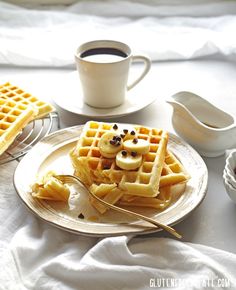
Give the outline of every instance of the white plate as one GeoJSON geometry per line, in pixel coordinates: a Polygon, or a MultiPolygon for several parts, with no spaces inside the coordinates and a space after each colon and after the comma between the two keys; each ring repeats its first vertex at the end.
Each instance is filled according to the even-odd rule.
{"type": "MultiPolygon", "coordinates": [[[[77,188],[80,194],[80,198],[74,199],[76,206],[73,210],[66,203],[60,202],[44,201],[33,198],[29,192],[29,188],[30,184],[34,183],[37,174],[41,174],[54,169],[58,174],[72,173],[73,169],[68,154],[69,150],[73,148],[82,130],[82,126],[76,126],[70,128],[64,129],[51,134],[46,137],[33,148],[21,161],[16,169],[14,176],[14,184],[19,196],[26,205],[32,212],[45,221],[62,229],[79,234],[94,236],[107,236],[129,234],[146,234],[160,230],[146,222],[138,220],[111,210],[104,214],[99,216],[89,203],[87,195],[85,196],[81,189],[77,188]],[[97,222],[91,221],[90,216],[97,215],[97,222]],[[84,213],[85,219],[79,219],[78,214],[84,213]]],[[[189,215],[201,202],[204,198],[206,193],[208,177],[208,173],[206,165],[198,153],[191,147],[177,136],[170,134],[168,147],[179,159],[192,177],[188,182],[184,193],[167,208],[163,211],[140,208],[133,209],[140,213],[153,218],[164,224],[172,225],[177,223],[189,215]]]]}
{"type": "Polygon", "coordinates": [[[58,86],[55,90],[54,94],[53,99],[58,106],[66,110],[76,114],[89,117],[106,119],[116,117],[121,117],[138,111],[146,107],[152,103],[156,100],[157,96],[155,91],[149,90],[148,76],[143,79],[139,84],[129,91],[127,93],[126,101],[121,105],[117,107],[113,108],[105,109],[94,108],[83,103],[83,95],[77,70],[75,72],[69,74],[60,81],[58,82],[58,86]]]}

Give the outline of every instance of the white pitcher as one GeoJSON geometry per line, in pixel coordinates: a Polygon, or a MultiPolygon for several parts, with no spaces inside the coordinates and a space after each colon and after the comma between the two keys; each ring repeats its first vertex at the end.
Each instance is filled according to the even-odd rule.
{"type": "Polygon", "coordinates": [[[201,155],[209,157],[215,157],[224,154],[225,150],[236,147],[236,126],[235,117],[234,117],[218,108],[198,95],[186,91],[182,91],[173,95],[167,102],[173,106],[172,124],[177,134],[184,139],[196,149],[201,155]]]}

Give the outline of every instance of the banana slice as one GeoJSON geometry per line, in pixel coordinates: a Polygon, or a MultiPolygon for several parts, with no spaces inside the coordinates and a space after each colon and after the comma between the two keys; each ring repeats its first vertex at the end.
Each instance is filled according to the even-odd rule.
{"type": "Polygon", "coordinates": [[[115,158],[117,153],[113,153],[111,154],[104,152],[100,150],[101,155],[106,158],[110,159],[114,159],[115,158]]]}
{"type": "Polygon", "coordinates": [[[128,140],[133,139],[135,138],[137,133],[135,129],[132,128],[132,129],[129,130],[129,129],[124,129],[122,133],[121,132],[122,136],[125,135],[123,139],[124,141],[128,140]],[[128,132],[126,131],[128,130],[128,132]]]}
{"type": "Polygon", "coordinates": [[[147,140],[134,138],[133,140],[129,140],[125,141],[123,145],[124,145],[124,149],[125,149],[130,152],[137,152],[139,154],[147,154],[149,152],[150,146],[149,142],[147,140]]]}
{"type": "Polygon", "coordinates": [[[103,134],[100,140],[99,141],[98,145],[101,155],[107,158],[115,158],[117,153],[123,148],[123,141],[121,137],[115,132],[108,132],[104,134],[103,134]]]}
{"type": "Polygon", "coordinates": [[[122,169],[127,170],[132,170],[136,169],[140,167],[142,163],[142,155],[137,155],[139,154],[133,153],[132,155],[128,152],[124,150],[123,150],[118,153],[117,152],[116,159],[116,165],[122,169]]]}
{"type": "Polygon", "coordinates": [[[134,127],[130,125],[122,124],[114,124],[112,128],[113,128],[114,131],[122,137],[123,141],[131,139],[134,139],[137,135],[137,133],[134,127]]]}

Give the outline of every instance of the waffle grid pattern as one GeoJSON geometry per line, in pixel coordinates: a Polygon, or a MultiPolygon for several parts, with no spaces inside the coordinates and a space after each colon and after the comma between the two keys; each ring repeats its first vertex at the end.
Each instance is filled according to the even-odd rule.
{"type": "MultiPolygon", "coordinates": [[[[99,186],[96,186],[94,191],[94,184],[89,188],[97,195],[105,200],[109,200],[110,204],[116,204],[120,206],[154,208],[159,210],[163,210],[171,203],[173,195],[180,195],[184,191],[186,183],[190,177],[183,166],[180,162],[171,152],[167,150],[165,157],[165,161],[160,181],[159,194],[155,197],[147,197],[139,196],[128,194],[120,194],[123,192],[117,188],[111,190],[115,190],[118,194],[114,196],[111,191],[107,192],[109,188],[108,186],[103,184],[99,186]],[[181,184],[180,188],[174,186],[176,185],[180,185],[181,184]]],[[[94,200],[92,203],[95,208],[101,213],[103,213],[108,209],[94,200]]],[[[114,184],[109,186],[114,187],[114,184]]]]}
{"type": "Polygon", "coordinates": [[[165,160],[161,175],[160,183],[160,187],[162,187],[174,185],[182,182],[186,182],[190,177],[184,167],[178,159],[168,150],[166,152],[165,160]]]}
{"type": "Polygon", "coordinates": [[[117,183],[121,189],[135,195],[148,196],[156,196],[158,192],[160,178],[165,156],[165,152],[168,139],[168,135],[165,131],[141,126],[134,126],[137,133],[137,138],[148,140],[150,144],[150,150],[148,154],[144,155],[142,165],[137,170],[129,171],[120,169],[116,164],[114,159],[107,159],[102,157],[98,147],[98,143],[102,135],[108,131],[112,130],[113,124],[109,123],[103,123],[91,121],[86,124],[76,147],[71,153],[72,161],[77,175],[90,186],[93,183],[117,183]]]}
{"type": "Polygon", "coordinates": [[[36,113],[34,109],[30,105],[30,107],[23,104],[19,104],[10,99],[0,97],[0,156],[14,140],[17,135],[28,122],[32,120],[36,113]]]}
{"type": "Polygon", "coordinates": [[[11,84],[9,82],[0,86],[0,98],[9,100],[15,102],[20,105],[25,106],[29,106],[29,105],[33,106],[37,109],[38,113],[36,117],[40,118],[44,116],[53,111],[54,111],[54,108],[48,103],[38,99],[38,98],[26,92],[22,89],[16,86],[11,84]]]}

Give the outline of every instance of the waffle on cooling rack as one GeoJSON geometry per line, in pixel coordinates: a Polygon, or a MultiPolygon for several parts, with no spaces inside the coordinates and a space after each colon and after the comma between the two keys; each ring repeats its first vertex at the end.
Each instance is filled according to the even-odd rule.
{"type": "Polygon", "coordinates": [[[46,115],[55,109],[48,103],[40,100],[16,86],[9,84],[11,83],[6,83],[0,86],[0,155],[8,148],[22,129],[32,120],[36,118],[40,118],[46,115]]]}
{"type": "Polygon", "coordinates": [[[8,148],[18,134],[28,123],[28,122],[32,120],[37,113],[37,111],[32,107],[28,107],[22,104],[17,104],[17,103],[6,98],[7,99],[3,98],[0,97],[0,155],[8,148]]]}
{"type": "Polygon", "coordinates": [[[37,113],[36,118],[40,118],[46,115],[54,110],[54,107],[50,104],[49,103],[39,99],[31,94],[25,91],[17,86],[11,84],[11,83],[8,82],[0,86],[0,98],[5,98],[9,100],[13,101],[20,105],[20,104],[28,107],[29,106],[33,106],[37,111],[37,113]]]}
{"type": "MultiPolygon", "coordinates": [[[[75,170],[75,174],[85,183],[90,186],[90,190],[101,198],[110,203],[115,204],[150,207],[163,209],[170,203],[171,187],[175,184],[186,182],[189,177],[183,166],[173,154],[167,150],[168,134],[164,130],[135,125],[135,126],[90,121],[86,123],[76,147],[69,153],[75,170]]],[[[97,201],[92,199],[91,203],[102,213],[106,212],[106,208],[97,201]]]]}

